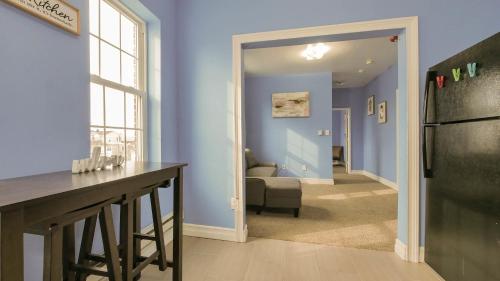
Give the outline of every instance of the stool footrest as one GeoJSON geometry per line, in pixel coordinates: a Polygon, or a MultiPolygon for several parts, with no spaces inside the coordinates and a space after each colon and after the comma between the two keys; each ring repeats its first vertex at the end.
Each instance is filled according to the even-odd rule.
{"type": "Polygon", "coordinates": [[[87,258],[88,260],[101,263],[106,263],[106,259],[104,255],[100,255],[90,254],[92,255],[88,255],[87,258]]]}
{"type": "Polygon", "coordinates": [[[153,235],[144,234],[140,233],[134,233],[134,238],[140,239],[143,240],[155,241],[156,239],[157,238],[153,235]]]}
{"type": "Polygon", "coordinates": [[[87,274],[100,276],[104,277],[108,277],[111,275],[106,271],[101,270],[96,267],[92,266],[87,266],[76,264],[74,264],[70,266],[70,269],[73,271],[82,273],[87,274]]]}
{"type": "Polygon", "coordinates": [[[150,264],[154,264],[155,260],[156,262],[159,255],[159,251],[155,251],[151,256],[147,257],[142,257],[144,256],[137,257],[140,262],[140,264],[136,266],[133,270],[132,276],[134,277],[141,273],[141,272],[144,268],[150,264]]]}

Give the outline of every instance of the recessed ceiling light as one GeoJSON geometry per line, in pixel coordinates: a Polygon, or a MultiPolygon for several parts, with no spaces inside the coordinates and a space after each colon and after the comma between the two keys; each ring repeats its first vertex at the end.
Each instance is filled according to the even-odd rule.
{"type": "Polygon", "coordinates": [[[366,64],[369,65],[373,63],[374,62],[372,58],[371,60],[370,58],[366,60],[366,64]]]}
{"type": "Polygon", "coordinates": [[[302,50],[301,56],[307,59],[308,60],[318,60],[322,58],[330,49],[331,48],[323,43],[318,43],[316,44],[308,44],[307,48],[303,51],[302,50]]]}
{"type": "Polygon", "coordinates": [[[360,69],[359,68],[358,73],[364,73],[364,69],[360,69]]]}

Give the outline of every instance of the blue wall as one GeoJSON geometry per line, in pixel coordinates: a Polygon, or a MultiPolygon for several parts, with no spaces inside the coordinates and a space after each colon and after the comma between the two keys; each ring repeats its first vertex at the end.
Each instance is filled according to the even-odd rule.
{"type": "Polygon", "coordinates": [[[343,134],[342,127],[341,127],[343,123],[342,120],[343,116],[343,112],[341,111],[332,111],[332,145],[336,145],[337,146],[342,145],[341,142],[341,135],[343,134]]]}
{"type": "MultiPolygon", "coordinates": [[[[0,143],[0,179],[70,169],[71,160],[87,157],[89,153],[89,84],[88,0],[71,0],[72,4],[81,10],[81,36],[75,36],[19,10],[0,2],[0,37],[4,39],[0,47],[0,86],[1,90],[0,115],[0,129],[2,136],[0,143]]],[[[160,34],[162,39],[155,37],[154,43],[158,49],[157,57],[161,57],[162,69],[156,69],[157,81],[162,81],[157,86],[161,92],[155,101],[161,108],[161,129],[162,133],[161,146],[161,159],[175,161],[178,155],[177,144],[177,100],[175,68],[175,2],[171,0],[166,1],[144,0],[143,2],[161,21],[161,28],[152,22],[149,26],[160,34]]],[[[42,239],[38,236],[25,235],[25,281],[41,281],[43,246],[42,239]]],[[[164,191],[162,205],[164,214],[172,208],[164,191]]],[[[144,226],[152,221],[147,208],[144,212],[144,226]]],[[[125,0],[126,4],[137,8],[141,6],[139,1],[125,0]]],[[[77,231],[81,231],[82,227],[78,224],[77,231]]],[[[96,249],[101,248],[97,242],[96,249]]]]}
{"type": "MultiPolygon", "coordinates": [[[[231,35],[238,34],[369,20],[410,16],[419,16],[420,50],[419,58],[421,95],[423,96],[425,71],[428,67],[497,32],[500,28],[500,18],[497,11],[500,10],[500,0],[471,1],[467,0],[450,0],[436,1],[430,0],[412,1],[384,0],[379,1],[359,0],[348,1],[316,0],[307,1],[291,0],[257,1],[231,0],[208,1],[202,0],[183,0],[178,2],[178,34],[177,47],[179,76],[178,81],[181,114],[180,143],[180,157],[191,164],[186,181],[186,218],[188,222],[234,228],[234,217],[230,205],[230,198],[234,188],[234,168],[231,138],[232,132],[232,98],[230,94],[232,75],[232,52],[231,35]]],[[[400,212],[400,221],[404,222],[408,216],[405,212],[400,212]]],[[[406,243],[405,232],[400,237],[406,243]]],[[[423,181],[421,199],[424,194],[423,181]]]]}
{"type": "Polygon", "coordinates": [[[329,117],[331,113],[331,98],[332,79],[331,73],[319,73],[315,74],[247,77],[245,81],[246,142],[247,147],[251,148],[259,161],[274,162],[287,165],[287,170],[280,170],[280,176],[332,179],[331,160],[331,138],[327,136],[317,136],[317,130],[332,128],[332,121],[329,117]],[[310,93],[310,118],[272,118],[272,110],[271,99],[272,93],[293,92],[306,91],[310,93]],[[302,164],[307,167],[306,173],[302,169],[302,164]]]}
{"type": "Polygon", "coordinates": [[[393,182],[397,182],[396,167],[397,161],[396,157],[397,151],[397,145],[396,126],[397,122],[396,115],[396,92],[398,80],[397,71],[397,65],[391,67],[366,85],[363,90],[364,95],[363,106],[366,109],[363,115],[364,123],[364,160],[363,169],[376,175],[380,176],[393,182]],[[378,104],[387,100],[387,123],[379,124],[377,116],[378,112],[378,104]],[[367,100],[370,95],[375,96],[375,114],[370,116],[366,115],[367,100]]]}
{"type": "Polygon", "coordinates": [[[332,107],[351,108],[351,170],[363,170],[364,166],[364,118],[366,114],[366,109],[363,88],[361,87],[354,88],[336,88],[332,90],[332,107]]]}
{"type": "MultiPolygon", "coordinates": [[[[333,107],[347,107],[351,108],[351,124],[352,128],[351,133],[352,151],[353,155],[352,170],[364,170],[389,180],[393,182],[397,182],[397,161],[396,157],[397,151],[397,133],[396,126],[397,122],[396,111],[396,92],[398,81],[397,65],[393,65],[363,87],[333,89],[333,107]],[[379,124],[377,117],[377,105],[383,101],[387,101],[387,123],[379,124]],[[367,100],[371,95],[375,96],[375,114],[367,116],[367,100]]],[[[338,128],[341,129],[340,123],[338,128]]]]}

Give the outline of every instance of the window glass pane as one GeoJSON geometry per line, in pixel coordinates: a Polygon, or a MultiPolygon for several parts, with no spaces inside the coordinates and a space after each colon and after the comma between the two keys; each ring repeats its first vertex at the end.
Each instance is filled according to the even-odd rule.
{"type": "Polygon", "coordinates": [[[104,118],[103,95],[103,88],[102,86],[97,84],[91,83],[91,100],[90,98],[91,104],[90,116],[91,118],[91,125],[102,126],[104,126],[104,118]]]}
{"type": "Polygon", "coordinates": [[[141,118],[141,106],[140,99],[141,98],[136,95],[127,93],[126,96],[126,127],[129,128],[139,128],[139,126],[141,118]]]}
{"type": "Polygon", "coordinates": [[[92,139],[90,140],[91,146],[91,153],[94,147],[101,147],[101,155],[105,154],[104,153],[104,129],[100,128],[95,128],[91,127],[90,138],[92,139]]]}
{"type": "Polygon", "coordinates": [[[119,155],[125,156],[125,135],[124,130],[118,129],[106,129],[106,156],[119,155]]]}
{"type": "Polygon", "coordinates": [[[133,57],[123,52],[122,53],[122,83],[123,85],[132,87],[137,88],[137,60],[133,57]]]}
{"type": "Polygon", "coordinates": [[[99,36],[99,0],[89,0],[89,27],[90,33],[95,34],[93,35],[99,36]]]}
{"type": "Polygon", "coordinates": [[[116,48],[113,47],[105,42],[101,41],[101,77],[105,79],[110,80],[117,83],[120,83],[120,51],[116,48]]]}
{"type": "Polygon", "coordinates": [[[125,111],[124,105],[124,101],[125,97],[123,92],[110,88],[106,87],[105,96],[106,121],[106,126],[119,127],[124,127],[125,119],[124,109],[125,111]]]}
{"type": "Polygon", "coordinates": [[[127,161],[140,161],[141,159],[139,151],[141,151],[142,150],[141,145],[142,136],[141,131],[135,130],[127,130],[126,134],[127,138],[126,151],[127,155],[126,156],[127,161]]]}
{"type": "Polygon", "coordinates": [[[121,14],[121,49],[135,56],[137,56],[137,25],[130,20],[125,16],[121,14]]]}
{"type": "Polygon", "coordinates": [[[99,75],[99,41],[96,37],[92,36],[90,36],[90,70],[91,74],[98,75],[99,75]]]}
{"type": "Polygon", "coordinates": [[[100,12],[101,18],[101,38],[105,40],[118,47],[119,47],[120,43],[120,13],[115,9],[104,1],[101,0],[100,12]]]}

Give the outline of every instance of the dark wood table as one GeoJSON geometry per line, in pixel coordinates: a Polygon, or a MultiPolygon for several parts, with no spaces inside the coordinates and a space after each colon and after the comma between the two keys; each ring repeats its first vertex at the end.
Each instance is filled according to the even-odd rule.
{"type": "Polygon", "coordinates": [[[173,251],[173,280],[182,281],[182,229],[183,207],[183,168],[188,164],[174,163],[128,162],[125,166],[103,171],[99,171],[82,174],[73,174],[69,171],[65,171],[10,179],[0,180],[0,281],[23,281],[23,234],[29,226],[100,202],[127,194],[155,184],[167,182],[174,178],[174,194],[173,251]]]}

